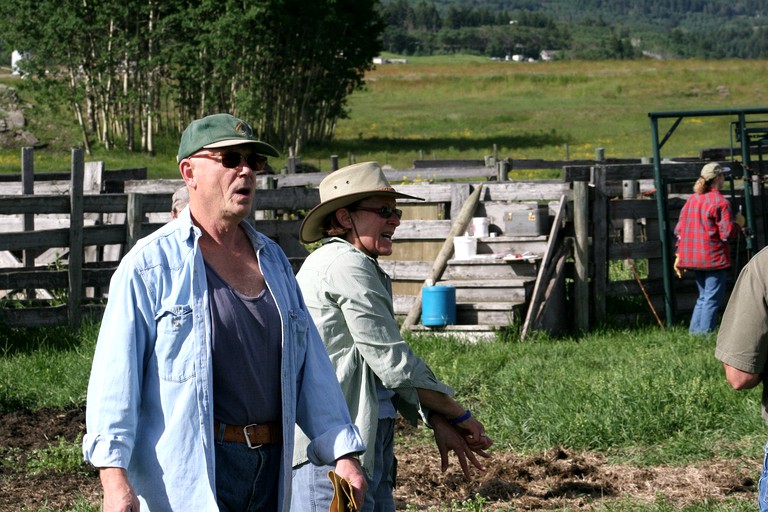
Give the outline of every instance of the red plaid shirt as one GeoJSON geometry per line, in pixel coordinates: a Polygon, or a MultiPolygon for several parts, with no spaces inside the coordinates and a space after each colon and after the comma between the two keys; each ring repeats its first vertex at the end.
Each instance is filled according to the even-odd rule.
{"type": "Polygon", "coordinates": [[[715,188],[706,193],[695,193],[689,197],[682,209],[675,231],[677,239],[677,254],[679,259],[678,266],[682,268],[704,270],[724,269],[731,266],[731,260],[728,240],[737,236],[740,232],[740,228],[732,219],[732,214],[729,201],[715,188]]]}

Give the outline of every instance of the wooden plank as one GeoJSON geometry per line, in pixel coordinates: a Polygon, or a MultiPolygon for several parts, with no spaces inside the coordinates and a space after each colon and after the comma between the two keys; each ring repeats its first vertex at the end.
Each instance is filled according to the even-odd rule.
{"type": "MultiPolygon", "coordinates": [[[[495,279],[535,277],[537,268],[536,262],[532,263],[526,261],[512,262],[499,259],[486,261],[470,262],[466,264],[456,264],[449,261],[440,281],[467,279],[473,280],[485,279],[495,279]]],[[[423,282],[428,276],[433,263],[429,261],[409,261],[379,258],[379,266],[395,281],[414,281],[423,282]]]]}
{"type": "Polygon", "coordinates": [[[550,271],[543,281],[547,283],[547,288],[544,294],[544,299],[540,303],[539,309],[533,313],[531,330],[543,329],[550,334],[561,334],[565,329],[565,323],[563,319],[566,313],[565,302],[565,282],[564,275],[565,265],[570,253],[562,243],[559,250],[553,259],[554,264],[550,265],[550,271]]]}
{"type": "Polygon", "coordinates": [[[605,297],[604,288],[608,278],[608,269],[607,250],[609,221],[608,217],[609,213],[608,209],[609,197],[606,193],[605,187],[606,179],[605,166],[595,166],[594,171],[594,182],[595,186],[592,207],[593,234],[592,239],[592,254],[594,265],[592,269],[593,278],[592,287],[592,298],[594,305],[595,320],[599,324],[605,320],[605,297]]]}
{"type": "Polygon", "coordinates": [[[4,195],[0,197],[0,215],[14,215],[32,213],[34,214],[43,212],[48,213],[70,214],[70,200],[68,196],[64,195],[48,195],[22,196],[4,195]]]}
{"type": "Polygon", "coordinates": [[[449,235],[451,231],[451,220],[417,220],[411,221],[407,220],[403,220],[391,238],[395,242],[414,239],[421,240],[445,240],[449,235]]]}
{"type": "Polygon", "coordinates": [[[485,167],[486,163],[484,159],[471,159],[436,160],[432,159],[433,160],[413,160],[413,166],[415,169],[424,168],[443,168],[466,167],[485,167]]]}
{"type": "Polygon", "coordinates": [[[69,325],[71,329],[78,329],[81,323],[81,314],[80,307],[83,296],[83,273],[84,256],[83,233],[83,198],[84,152],[82,148],[72,149],[72,174],[70,198],[71,202],[71,209],[69,235],[69,255],[68,264],[69,282],[67,303],[68,307],[69,325]]]}
{"type": "MultiPolygon", "coordinates": [[[[64,268],[54,269],[37,267],[29,269],[0,269],[0,290],[12,290],[32,287],[51,290],[56,289],[66,289],[68,285],[68,269],[64,268]]],[[[116,268],[116,261],[114,266],[105,268],[92,268],[84,267],[83,272],[83,282],[85,286],[107,286],[116,268]]]]}
{"type": "Polygon", "coordinates": [[[613,243],[608,245],[608,256],[609,260],[623,260],[629,257],[635,260],[640,259],[653,259],[661,257],[661,243],[657,240],[652,241],[628,243],[624,244],[619,244],[613,243]]]}
{"type": "MultiPolygon", "coordinates": [[[[450,169],[434,168],[406,169],[394,169],[385,167],[383,171],[388,180],[398,191],[404,182],[411,182],[415,181],[428,182],[438,180],[479,179],[486,181],[496,175],[495,168],[476,167],[454,168],[450,169]]],[[[302,173],[275,176],[277,180],[278,188],[287,187],[317,187],[322,180],[329,173],[302,173]]]]}
{"type": "Polygon", "coordinates": [[[69,229],[63,228],[59,229],[30,232],[5,233],[0,238],[0,250],[7,250],[12,251],[28,249],[46,249],[52,247],[67,247],[69,243],[69,229]]]}
{"type": "MultiPolygon", "coordinates": [[[[598,163],[605,168],[606,176],[606,181],[655,179],[654,164],[622,164],[598,163]]],[[[662,161],[661,166],[661,173],[665,176],[673,176],[677,178],[689,178],[695,181],[704,165],[709,162],[703,161],[662,161]]],[[[592,169],[596,164],[590,165],[564,165],[563,170],[563,181],[567,182],[580,181],[590,181],[592,169]]],[[[728,166],[728,162],[722,161],[721,164],[728,166]]]]}
{"type": "MultiPolygon", "coordinates": [[[[657,204],[655,200],[616,200],[609,202],[609,214],[612,220],[654,218],[658,216],[657,204]]],[[[680,197],[670,197],[668,203],[669,211],[679,211],[685,203],[685,199],[680,197]]]]}
{"type": "Polygon", "coordinates": [[[498,183],[487,183],[482,202],[495,201],[525,201],[540,202],[552,200],[558,200],[564,195],[569,196],[572,194],[571,189],[571,185],[558,180],[539,180],[535,181],[509,181],[498,183]]]}
{"type": "Polygon", "coordinates": [[[442,280],[440,284],[451,285],[458,289],[465,288],[480,288],[484,289],[501,288],[521,288],[534,281],[534,279],[529,277],[523,277],[521,278],[489,279],[466,279],[442,280]]]}
{"type": "Polygon", "coordinates": [[[547,274],[547,267],[549,264],[556,247],[559,242],[559,233],[562,227],[562,222],[566,215],[567,203],[566,198],[564,195],[561,199],[559,208],[550,230],[549,243],[542,260],[539,272],[539,276],[536,280],[523,327],[521,332],[520,339],[524,340],[531,326],[534,314],[538,309],[538,304],[543,298],[543,294],[546,284],[542,282],[542,278],[547,274]]]}
{"type": "MultiPolygon", "coordinates": [[[[147,180],[147,168],[126,168],[128,169],[105,170],[105,181],[147,180]]],[[[35,182],[58,181],[69,181],[71,176],[71,171],[54,171],[46,172],[34,173],[33,178],[35,182]]],[[[22,173],[2,173],[0,176],[0,182],[5,183],[19,182],[22,181],[22,173]]]]}
{"type": "MultiPolygon", "coordinates": [[[[27,307],[16,309],[0,308],[0,320],[5,325],[13,327],[40,327],[66,325],[68,324],[69,308],[65,305],[60,306],[32,307],[27,307]]],[[[91,318],[98,321],[103,314],[104,305],[98,304],[85,304],[80,306],[80,310],[77,316],[81,318],[91,318]]]]}
{"type": "MultiPolygon", "coordinates": [[[[70,214],[70,200],[69,196],[55,195],[11,196],[0,196],[0,215],[41,214],[70,214]]],[[[123,194],[100,194],[98,195],[84,195],[83,200],[83,211],[94,213],[126,213],[127,196],[123,194]]],[[[157,194],[144,194],[144,212],[150,212],[170,211],[170,194],[159,193],[157,194]]]]}

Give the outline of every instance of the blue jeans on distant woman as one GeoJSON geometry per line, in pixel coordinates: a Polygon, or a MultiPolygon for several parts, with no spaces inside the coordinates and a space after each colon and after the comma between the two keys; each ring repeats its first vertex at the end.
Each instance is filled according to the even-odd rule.
{"type": "Polygon", "coordinates": [[[715,331],[717,326],[719,309],[724,299],[727,281],[728,269],[720,269],[711,271],[699,270],[695,270],[694,273],[699,295],[694,308],[689,329],[689,333],[694,334],[704,334],[715,331]]]}

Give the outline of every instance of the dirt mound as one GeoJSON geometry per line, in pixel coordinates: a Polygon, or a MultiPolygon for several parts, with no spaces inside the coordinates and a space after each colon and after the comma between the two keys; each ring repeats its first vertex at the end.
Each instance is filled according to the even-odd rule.
{"type": "MultiPolygon", "coordinates": [[[[611,464],[601,454],[572,452],[561,448],[555,448],[544,453],[522,457],[511,452],[496,451],[486,463],[486,473],[475,472],[472,480],[465,479],[454,459],[446,473],[441,473],[439,456],[434,446],[414,447],[410,442],[408,448],[398,447],[398,486],[394,493],[400,510],[408,505],[417,509],[462,502],[479,495],[485,503],[483,510],[575,509],[598,503],[606,505],[609,500],[632,498],[652,503],[662,497],[666,503],[681,506],[706,499],[720,501],[734,495],[750,499],[756,495],[756,479],[760,470],[760,460],[708,461],[697,466],[674,467],[661,466],[645,468],[611,464]]],[[[81,498],[96,505],[101,497],[97,472],[84,464],[78,471],[65,473],[50,471],[34,474],[24,470],[33,451],[47,448],[62,439],[73,442],[84,433],[84,410],[79,409],[23,411],[0,415],[0,510],[11,511],[46,506],[53,510],[71,509],[81,498]]],[[[411,429],[400,427],[399,436],[412,436],[411,429]]]]}

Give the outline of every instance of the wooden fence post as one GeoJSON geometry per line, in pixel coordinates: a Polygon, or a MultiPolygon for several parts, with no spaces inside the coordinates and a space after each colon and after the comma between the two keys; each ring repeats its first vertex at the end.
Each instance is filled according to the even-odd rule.
{"type": "MultiPolygon", "coordinates": [[[[101,194],[104,190],[104,175],[105,165],[103,161],[98,161],[94,162],[86,162],[84,165],[83,190],[83,194],[101,194]]],[[[99,246],[88,246],[84,248],[84,261],[89,262],[99,262],[104,260],[104,255],[106,246],[101,245],[99,246]]],[[[84,220],[93,221],[95,225],[102,225],[104,222],[104,215],[99,213],[84,214],[84,220]]],[[[98,295],[99,291],[93,288],[89,288],[84,291],[86,297],[94,297],[98,295]]]]}
{"type": "Polygon", "coordinates": [[[300,157],[297,157],[292,155],[287,158],[287,174],[296,174],[299,167],[301,161],[300,157]]]}
{"type": "Polygon", "coordinates": [[[577,331],[587,332],[589,328],[590,304],[589,279],[589,187],[587,182],[579,181],[573,183],[574,201],[574,219],[573,217],[575,235],[574,254],[576,279],[574,285],[574,291],[575,327],[577,331]]]}
{"type": "Polygon", "coordinates": [[[69,247],[68,270],[69,278],[68,311],[69,325],[71,329],[79,329],[81,322],[81,313],[84,253],[83,213],[84,209],[83,188],[84,166],[84,150],[80,148],[74,148],[71,153],[70,207],[69,247]]]}
{"type": "Polygon", "coordinates": [[[338,155],[331,155],[330,159],[331,163],[331,172],[335,171],[339,169],[339,162],[338,155]]]}
{"type": "MultiPolygon", "coordinates": [[[[34,149],[31,147],[23,147],[21,155],[21,161],[22,195],[34,195],[34,149]]],[[[29,249],[23,251],[23,266],[26,268],[31,268],[35,266],[35,259],[38,251],[29,249]]],[[[25,212],[23,220],[23,230],[26,232],[33,232],[35,224],[34,219],[34,214],[25,212]]],[[[36,298],[36,293],[34,289],[28,289],[26,292],[26,299],[32,299],[36,298]]]]}
{"type": "Polygon", "coordinates": [[[127,228],[126,243],[126,252],[132,248],[141,237],[142,231],[142,225],[144,216],[142,203],[143,199],[142,194],[138,193],[129,193],[127,199],[126,228],[127,228]]]}
{"type": "Polygon", "coordinates": [[[497,180],[500,182],[508,181],[508,176],[511,166],[509,159],[504,159],[501,161],[497,161],[497,180]]]}
{"type": "Polygon", "coordinates": [[[592,208],[594,229],[592,239],[594,266],[593,284],[592,288],[594,303],[595,320],[598,324],[604,321],[606,313],[606,295],[608,275],[608,260],[607,256],[608,246],[608,197],[606,193],[606,170],[604,164],[593,168],[595,190],[593,206],[592,208]]]}

